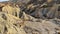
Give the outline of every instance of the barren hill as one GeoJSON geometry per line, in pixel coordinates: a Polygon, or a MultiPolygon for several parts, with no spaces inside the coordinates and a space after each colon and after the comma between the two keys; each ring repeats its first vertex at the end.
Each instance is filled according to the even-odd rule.
{"type": "Polygon", "coordinates": [[[22,1],[22,0],[18,0],[16,1],[14,0],[12,1],[12,0],[8,1],[8,2],[0,2],[0,34],[60,34],[60,1],[59,0],[29,0],[27,1],[27,0],[24,0],[22,1]],[[13,2],[14,1],[14,2],[13,2]]]}

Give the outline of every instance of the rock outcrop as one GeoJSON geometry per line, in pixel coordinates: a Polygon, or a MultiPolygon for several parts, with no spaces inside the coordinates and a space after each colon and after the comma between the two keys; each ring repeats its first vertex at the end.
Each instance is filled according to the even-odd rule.
{"type": "Polygon", "coordinates": [[[0,5],[0,34],[60,34],[60,2],[59,4],[60,1],[58,0],[30,0],[26,1],[28,0],[22,0],[24,1],[20,0],[19,0],[15,3],[16,2],[8,2],[10,1],[6,2],[1,2],[0,5]]]}

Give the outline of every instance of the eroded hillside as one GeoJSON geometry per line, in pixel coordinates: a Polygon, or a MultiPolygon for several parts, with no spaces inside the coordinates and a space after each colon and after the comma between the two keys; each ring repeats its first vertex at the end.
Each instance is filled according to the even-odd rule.
{"type": "Polygon", "coordinates": [[[14,2],[11,0],[12,1],[4,2],[0,2],[0,34],[60,34],[60,0],[30,0],[26,1],[28,0],[22,0],[24,1],[20,0],[14,1],[14,2]]]}

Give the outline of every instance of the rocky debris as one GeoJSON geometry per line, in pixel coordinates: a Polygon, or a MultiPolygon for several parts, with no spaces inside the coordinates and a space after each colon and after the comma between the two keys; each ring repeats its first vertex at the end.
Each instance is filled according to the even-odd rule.
{"type": "Polygon", "coordinates": [[[16,17],[9,14],[4,13],[0,13],[0,33],[3,34],[25,34],[24,30],[22,29],[23,21],[16,17]],[[3,17],[3,15],[4,15],[4,16],[3,17]],[[12,16],[12,17],[11,18],[11,16],[12,16]],[[5,18],[6,18],[6,19],[5,20],[5,18]]]}
{"type": "MultiPolygon", "coordinates": [[[[47,18],[47,19],[51,19],[56,17],[56,18],[59,18],[59,10],[58,9],[59,6],[57,6],[58,4],[56,4],[57,1],[56,0],[53,0],[53,1],[52,0],[36,0],[35,2],[34,0],[28,0],[28,1],[27,0],[23,0],[23,2],[19,3],[17,2],[17,3],[12,3],[12,2],[10,2],[9,3],[8,2],[4,4],[7,4],[7,5],[4,5],[4,7],[2,7],[2,11],[6,12],[7,13],[9,13],[19,17],[22,17],[20,16],[21,14],[20,13],[22,13],[25,12],[26,14],[31,15],[32,17],[40,19],[41,18],[41,19],[44,19],[47,18]],[[23,3],[23,2],[28,2],[25,4],[25,3],[23,3]],[[42,2],[40,3],[40,2],[42,2]],[[15,9],[15,8],[17,8],[15,9]],[[17,11],[15,12],[15,11],[17,11]],[[17,13],[19,13],[17,14],[17,13]],[[8,8],[8,9],[7,9],[8,8]],[[20,14],[20,15],[19,14],[20,14]]],[[[20,0],[21,2],[22,0],[20,0]]],[[[19,0],[16,0],[19,1],[19,0]]]]}
{"type": "Polygon", "coordinates": [[[14,15],[18,17],[19,17],[20,9],[18,6],[19,5],[17,5],[13,7],[9,5],[7,5],[3,7],[2,10],[4,12],[9,14],[14,15]],[[7,8],[8,8],[8,9],[7,10],[7,8]]]}
{"type": "Polygon", "coordinates": [[[27,0],[18,0],[18,1],[17,0],[13,2],[3,2],[0,4],[0,34],[60,34],[60,10],[59,9],[60,9],[60,6],[58,1],[60,0],[57,1],[57,0],[29,0],[27,1],[27,0]],[[15,4],[14,2],[16,2],[15,4]],[[17,2],[16,2],[17,1],[17,2]],[[58,2],[58,3],[57,2],[58,2]]]}
{"type": "Polygon", "coordinates": [[[60,19],[50,19],[48,20],[49,19],[44,20],[40,19],[41,20],[37,21],[38,19],[35,20],[34,18],[35,21],[24,21],[24,20],[12,15],[2,12],[0,12],[0,33],[3,34],[56,34],[60,33],[60,26],[58,22],[58,21],[56,23],[56,20],[58,20],[60,19]],[[11,18],[11,16],[12,16],[12,17],[11,18]]]}
{"type": "Polygon", "coordinates": [[[27,34],[54,34],[58,33],[58,32],[60,29],[60,27],[57,25],[49,21],[43,20],[40,22],[33,22],[25,21],[25,25],[24,29],[27,34]]]}

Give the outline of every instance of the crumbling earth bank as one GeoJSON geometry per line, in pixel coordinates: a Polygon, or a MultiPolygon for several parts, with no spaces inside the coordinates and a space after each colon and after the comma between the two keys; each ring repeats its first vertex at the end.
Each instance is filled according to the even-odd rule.
{"type": "Polygon", "coordinates": [[[58,1],[54,0],[53,1],[51,0],[39,0],[33,1],[35,0],[30,0],[26,1],[28,0],[25,0],[21,1],[21,3],[17,2],[16,3],[12,2],[4,2],[0,4],[1,5],[0,8],[0,34],[60,34],[60,11],[59,8],[60,10],[59,6],[60,8],[59,0],[58,1]]]}
{"type": "Polygon", "coordinates": [[[2,13],[0,13],[0,32],[1,34],[57,34],[60,33],[60,26],[59,23],[57,23],[58,22],[57,19],[54,19],[54,20],[52,19],[51,20],[40,20],[40,22],[36,20],[36,21],[24,21],[21,19],[11,15],[13,15],[7,14],[2,12],[2,13]],[[54,21],[57,21],[57,22],[54,22],[54,21]],[[4,17],[2,17],[4,15],[4,17]],[[12,16],[12,17],[11,16],[12,16]],[[5,19],[6,18],[6,19],[5,19]],[[57,23],[57,24],[56,23],[57,23]]]}

